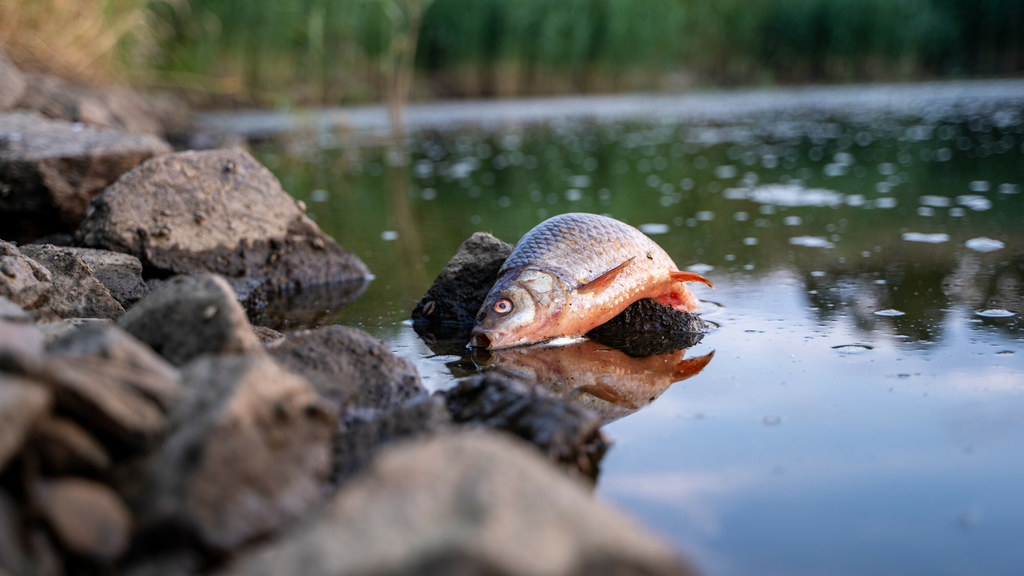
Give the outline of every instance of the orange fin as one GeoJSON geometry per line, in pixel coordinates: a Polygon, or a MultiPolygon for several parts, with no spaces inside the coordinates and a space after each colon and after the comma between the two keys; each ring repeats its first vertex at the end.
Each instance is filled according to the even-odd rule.
{"type": "Polygon", "coordinates": [[[675,368],[675,375],[681,380],[687,379],[701,372],[712,359],[715,352],[713,351],[703,356],[686,359],[678,363],[675,368]]]}
{"type": "Polygon", "coordinates": [[[684,271],[670,271],[669,273],[670,277],[674,280],[685,282],[700,282],[708,286],[713,288],[713,283],[700,275],[692,272],[684,271]]]}
{"type": "Polygon", "coordinates": [[[581,391],[613,404],[620,405],[630,409],[634,409],[638,408],[635,404],[622,396],[610,385],[603,383],[597,383],[599,384],[587,385],[577,388],[581,391]]]}
{"type": "Polygon", "coordinates": [[[593,280],[577,288],[577,292],[582,293],[598,293],[606,289],[635,257],[631,257],[622,263],[611,269],[605,272],[593,280]]]}

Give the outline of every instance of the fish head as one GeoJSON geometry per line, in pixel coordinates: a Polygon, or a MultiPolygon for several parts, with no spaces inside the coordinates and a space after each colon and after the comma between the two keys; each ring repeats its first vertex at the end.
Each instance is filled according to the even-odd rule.
{"type": "Polygon", "coordinates": [[[556,274],[542,270],[529,268],[500,278],[488,294],[477,316],[470,343],[474,347],[494,349],[530,344],[546,340],[558,335],[553,331],[567,299],[566,285],[556,274]]]}

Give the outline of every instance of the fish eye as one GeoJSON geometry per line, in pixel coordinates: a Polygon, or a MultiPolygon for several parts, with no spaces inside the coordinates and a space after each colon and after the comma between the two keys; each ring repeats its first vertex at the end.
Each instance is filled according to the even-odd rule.
{"type": "Polygon", "coordinates": [[[494,303],[493,309],[496,313],[501,314],[506,314],[512,311],[513,305],[511,301],[503,298],[494,303]]]}

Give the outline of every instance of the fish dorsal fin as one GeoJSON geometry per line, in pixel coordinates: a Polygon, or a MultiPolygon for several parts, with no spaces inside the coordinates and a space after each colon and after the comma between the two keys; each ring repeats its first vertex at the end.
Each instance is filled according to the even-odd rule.
{"type": "Polygon", "coordinates": [[[587,283],[578,287],[576,292],[583,293],[599,293],[608,287],[625,268],[636,257],[631,257],[620,264],[609,270],[587,283]]]}
{"type": "Polygon", "coordinates": [[[705,284],[708,286],[713,288],[713,283],[700,275],[692,272],[684,271],[672,271],[668,274],[674,280],[685,282],[700,282],[705,284]]]}

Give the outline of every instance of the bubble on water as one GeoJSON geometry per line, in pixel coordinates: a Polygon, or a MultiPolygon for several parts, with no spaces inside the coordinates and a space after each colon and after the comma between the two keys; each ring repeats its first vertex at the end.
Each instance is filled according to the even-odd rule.
{"type": "Polygon", "coordinates": [[[877,167],[879,174],[889,176],[897,173],[897,168],[895,164],[888,162],[882,162],[877,167]]]}
{"type": "Polygon", "coordinates": [[[779,163],[778,156],[774,154],[766,154],[761,157],[761,164],[764,168],[769,169],[773,169],[777,168],[779,163]]]}
{"type": "Polygon", "coordinates": [[[834,243],[823,237],[813,236],[800,236],[789,238],[789,243],[792,245],[815,248],[825,248],[827,249],[835,247],[834,243]]]}
{"type": "Polygon", "coordinates": [[[742,240],[743,244],[747,246],[754,246],[759,244],[759,239],[755,237],[747,237],[742,240]]]}
{"type": "Polygon", "coordinates": [[[832,346],[832,349],[843,355],[855,355],[864,354],[872,351],[873,347],[866,344],[854,343],[856,344],[847,344],[832,346]]]}
{"type": "Polygon", "coordinates": [[[986,237],[978,237],[970,239],[965,242],[966,247],[972,250],[980,252],[989,252],[999,250],[1005,248],[1005,244],[1004,242],[986,237]]]}
{"type": "Polygon", "coordinates": [[[659,235],[668,233],[670,229],[669,225],[662,223],[645,223],[639,225],[637,228],[646,234],[651,235],[659,235]]]}
{"type": "Polygon", "coordinates": [[[897,198],[892,197],[888,197],[884,198],[879,198],[874,201],[874,207],[882,209],[890,209],[895,208],[898,204],[897,198]]]}
{"type": "Polygon", "coordinates": [[[689,178],[683,178],[680,182],[680,188],[685,191],[689,191],[693,189],[695,184],[693,179],[689,178]]]}
{"type": "Polygon", "coordinates": [[[596,158],[592,157],[587,157],[584,161],[583,166],[586,171],[591,172],[595,171],[599,166],[599,162],[596,158]]]}
{"type": "Polygon", "coordinates": [[[905,312],[895,309],[888,309],[878,310],[874,312],[875,315],[887,317],[897,317],[904,316],[905,312]]]}
{"type": "Polygon", "coordinates": [[[497,203],[498,207],[503,208],[507,208],[511,206],[512,200],[510,196],[506,195],[502,195],[497,199],[497,203]]]}
{"type": "Polygon", "coordinates": [[[803,219],[799,216],[793,215],[789,215],[791,216],[786,216],[783,220],[783,224],[789,226],[798,226],[803,223],[803,219]]]}
{"type": "Polygon", "coordinates": [[[845,175],[847,172],[847,167],[844,165],[836,163],[830,163],[826,164],[823,170],[824,175],[828,177],[836,177],[845,175]]]}
{"type": "Polygon", "coordinates": [[[1015,194],[1020,193],[1020,186],[1016,184],[1008,183],[1004,183],[999,185],[998,191],[1002,194],[1015,194]]]}
{"type": "Polygon", "coordinates": [[[433,164],[431,161],[423,159],[418,161],[414,164],[414,175],[418,178],[426,178],[433,175],[433,164]]]}
{"type": "Polygon", "coordinates": [[[969,190],[973,192],[980,193],[989,191],[991,186],[988,181],[977,180],[975,181],[971,181],[968,186],[969,190]]]}
{"type": "Polygon", "coordinates": [[[565,195],[566,200],[570,202],[577,202],[581,200],[583,196],[582,192],[578,189],[574,188],[569,188],[571,189],[566,190],[565,195]]]}
{"type": "Polygon", "coordinates": [[[325,202],[328,200],[329,195],[327,191],[323,189],[316,189],[311,191],[310,196],[311,201],[320,203],[325,202]]]}
{"type": "Polygon", "coordinates": [[[810,276],[817,278],[821,278],[827,276],[827,272],[820,270],[810,271],[810,276]]]}
{"type": "Polygon", "coordinates": [[[748,221],[750,217],[748,212],[744,211],[736,211],[733,216],[734,220],[742,222],[743,221],[748,221]]]}
{"type": "Polygon", "coordinates": [[[935,244],[947,242],[950,238],[949,234],[945,233],[930,233],[906,232],[902,234],[902,238],[904,241],[935,244]]]}
{"type": "Polygon", "coordinates": [[[933,208],[926,206],[920,206],[917,210],[917,215],[924,217],[929,217],[934,216],[935,212],[933,208]]]}
{"type": "Polygon", "coordinates": [[[421,197],[425,200],[433,200],[436,198],[437,194],[436,190],[433,188],[424,188],[421,193],[421,197]]]}
{"type": "Polygon", "coordinates": [[[716,177],[720,179],[730,179],[735,178],[738,172],[736,166],[732,165],[721,165],[716,167],[714,172],[716,177]]]}
{"type": "Polygon", "coordinates": [[[380,236],[382,241],[392,241],[397,240],[398,236],[398,232],[393,230],[383,230],[380,236]]]}
{"type": "Polygon", "coordinates": [[[954,207],[949,210],[949,215],[952,217],[962,217],[966,215],[966,210],[961,207],[954,207]]]}
{"type": "Polygon", "coordinates": [[[892,188],[892,184],[886,181],[876,183],[875,189],[880,194],[886,194],[890,192],[892,188]]]}
{"type": "Polygon", "coordinates": [[[588,175],[573,175],[568,178],[568,185],[572,188],[588,188],[591,184],[591,177],[588,175]]]}
{"type": "Polygon", "coordinates": [[[979,195],[961,195],[956,198],[956,203],[975,211],[984,211],[989,210],[992,206],[992,202],[986,197],[979,195]]]}
{"type": "Polygon", "coordinates": [[[842,204],[844,200],[844,195],[834,190],[815,188],[808,188],[796,183],[787,184],[773,184],[744,188],[727,188],[722,195],[729,199],[747,199],[762,204],[792,207],[808,206],[821,207],[834,207],[842,204]]]}
{"type": "Polygon", "coordinates": [[[866,202],[866,197],[860,194],[852,194],[845,197],[846,204],[852,207],[858,207],[863,206],[866,202]]]}
{"type": "Polygon", "coordinates": [[[1016,316],[1016,313],[1005,309],[987,309],[980,311],[976,312],[976,315],[983,317],[990,318],[1006,318],[1016,316]]]}
{"type": "Polygon", "coordinates": [[[948,207],[952,205],[952,199],[948,197],[936,195],[924,195],[919,198],[919,203],[925,206],[940,208],[948,207]]]}

